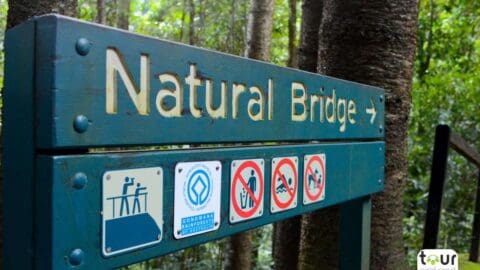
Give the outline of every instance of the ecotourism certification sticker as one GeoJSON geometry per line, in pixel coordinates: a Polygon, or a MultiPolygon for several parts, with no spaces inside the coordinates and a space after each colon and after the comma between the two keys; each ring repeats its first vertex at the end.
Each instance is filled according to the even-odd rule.
{"type": "Polygon", "coordinates": [[[417,270],[458,270],[458,257],[457,253],[453,250],[449,249],[423,249],[418,253],[417,258],[417,270]]]}

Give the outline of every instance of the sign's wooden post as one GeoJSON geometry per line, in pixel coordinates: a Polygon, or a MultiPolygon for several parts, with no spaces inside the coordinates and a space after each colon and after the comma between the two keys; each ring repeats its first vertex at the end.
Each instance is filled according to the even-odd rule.
{"type": "Polygon", "coordinates": [[[367,269],[369,255],[370,195],[383,190],[384,166],[384,98],[382,89],[148,37],[56,15],[47,15],[35,18],[8,31],[6,42],[6,77],[4,95],[4,148],[5,184],[4,203],[5,269],[110,269],[141,261],[332,205],[341,205],[342,221],[342,246],[342,269],[367,269]],[[110,147],[136,147],[191,144],[248,143],[265,143],[269,145],[156,151],[107,152],[110,147]],[[89,148],[107,148],[101,153],[88,152],[89,148]]]}
{"type": "Polygon", "coordinates": [[[370,236],[371,214],[371,199],[369,195],[346,203],[341,206],[340,227],[340,241],[341,245],[340,256],[340,269],[357,269],[366,270],[370,269],[370,236]]]}

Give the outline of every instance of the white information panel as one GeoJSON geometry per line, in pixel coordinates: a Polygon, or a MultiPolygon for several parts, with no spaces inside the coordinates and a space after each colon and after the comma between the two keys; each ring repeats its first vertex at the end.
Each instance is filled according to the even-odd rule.
{"type": "Polygon", "coordinates": [[[298,157],[280,157],[278,158],[273,158],[272,161],[271,195],[271,212],[273,213],[283,211],[294,208],[297,204],[298,190],[298,157]]]}
{"type": "Polygon", "coordinates": [[[221,181],[222,165],[220,161],[203,161],[201,162],[189,162],[177,163],[175,167],[174,219],[174,237],[178,239],[200,234],[218,229],[220,225],[221,181]]]}
{"type": "Polygon", "coordinates": [[[103,186],[102,191],[102,251],[104,256],[109,256],[151,245],[160,242],[162,238],[163,218],[163,171],[161,167],[152,167],[146,168],[108,171],[104,173],[102,182],[103,186]]]}
{"type": "Polygon", "coordinates": [[[263,215],[264,195],[264,159],[248,159],[246,160],[234,160],[231,164],[230,198],[230,223],[234,223],[262,216],[263,215]]]}
{"type": "Polygon", "coordinates": [[[325,154],[316,154],[314,155],[306,155],[304,159],[304,172],[303,195],[303,202],[305,205],[317,202],[324,200],[325,196],[326,170],[326,158],[325,154]]]}

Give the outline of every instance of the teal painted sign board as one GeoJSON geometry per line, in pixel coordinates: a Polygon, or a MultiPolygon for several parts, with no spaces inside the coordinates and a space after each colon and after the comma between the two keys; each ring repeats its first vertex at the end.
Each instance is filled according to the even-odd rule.
{"type": "Polygon", "coordinates": [[[108,269],[133,263],[336,204],[341,204],[342,242],[342,269],[368,268],[368,258],[364,250],[369,242],[370,195],[383,189],[384,153],[384,93],[382,89],[153,38],[56,15],[45,15],[30,20],[6,32],[6,55],[3,134],[5,176],[4,207],[5,268],[20,269],[108,269]],[[90,153],[89,148],[183,144],[235,143],[280,142],[285,145],[251,146],[161,151],[90,153]]]}

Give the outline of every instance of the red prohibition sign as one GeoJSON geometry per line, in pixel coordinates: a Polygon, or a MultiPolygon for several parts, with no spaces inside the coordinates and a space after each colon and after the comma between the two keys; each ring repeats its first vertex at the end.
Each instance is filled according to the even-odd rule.
{"type": "Polygon", "coordinates": [[[263,195],[263,184],[264,186],[263,176],[261,170],[258,165],[254,161],[249,160],[242,163],[238,168],[233,178],[231,189],[231,196],[233,207],[235,211],[240,217],[244,218],[248,218],[252,216],[256,211],[260,205],[260,201],[263,195]],[[236,196],[235,189],[238,182],[242,185],[254,202],[254,206],[248,211],[244,211],[239,207],[236,196]],[[259,182],[259,194],[256,198],[253,191],[249,187],[247,183],[243,177],[242,178],[241,172],[247,168],[251,168],[255,171],[258,176],[259,182]]]}
{"type": "Polygon", "coordinates": [[[275,169],[274,174],[272,178],[272,188],[271,193],[272,191],[274,201],[279,208],[284,209],[288,207],[292,203],[295,198],[295,194],[297,193],[298,181],[298,177],[294,162],[290,158],[285,158],[280,161],[277,165],[275,169]],[[275,186],[275,180],[279,178],[285,187],[290,197],[286,202],[282,202],[278,197],[275,186]],[[290,189],[288,184],[282,173],[281,174],[280,169],[283,165],[290,167],[293,172],[293,187],[294,187],[293,191],[290,189]]]}
{"type": "Polygon", "coordinates": [[[304,186],[306,193],[307,197],[312,201],[314,201],[318,200],[324,188],[326,179],[325,173],[325,169],[323,161],[317,156],[313,156],[309,161],[306,166],[306,168],[304,176],[304,186]],[[321,168],[323,179],[323,180],[319,185],[316,175],[313,171],[311,167],[314,161],[318,162],[321,168]],[[318,194],[314,194],[310,193],[308,186],[308,173],[309,173],[313,176],[315,185],[317,186],[318,190],[318,194]]]}

